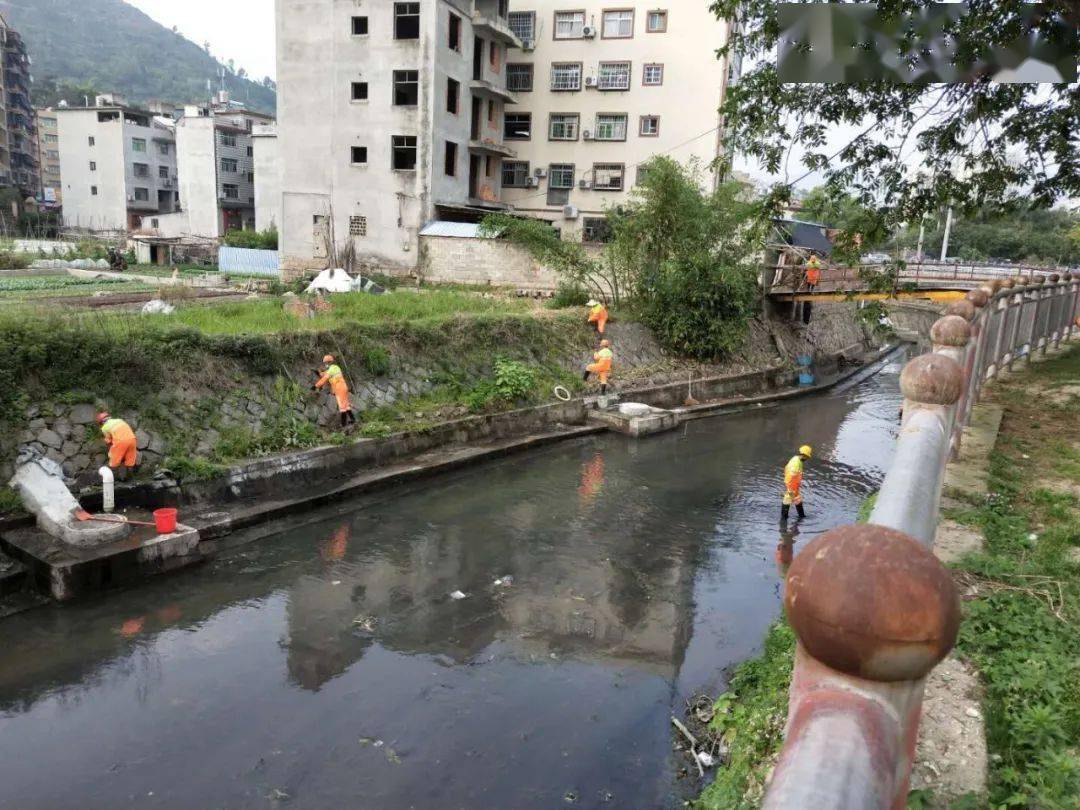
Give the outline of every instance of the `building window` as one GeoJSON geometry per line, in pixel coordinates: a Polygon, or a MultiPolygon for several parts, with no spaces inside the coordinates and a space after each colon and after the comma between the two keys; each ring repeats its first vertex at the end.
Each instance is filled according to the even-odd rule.
{"type": "Polygon", "coordinates": [[[155,218],[151,218],[151,226],[154,230],[155,229],[159,228],[159,219],[155,218]]]}
{"type": "Polygon", "coordinates": [[[132,151],[138,153],[145,153],[147,149],[147,144],[145,139],[133,138],[132,141],[132,151]]]}
{"type": "Polygon", "coordinates": [[[255,177],[254,172],[248,172],[247,175],[247,181],[250,183],[254,183],[255,179],[255,177]]]}
{"type": "Polygon", "coordinates": [[[445,145],[444,166],[444,171],[447,176],[454,177],[457,175],[458,149],[458,144],[453,142],[447,141],[445,145]]]}
{"type": "Polygon", "coordinates": [[[89,169],[92,173],[93,172],[97,170],[97,165],[95,161],[90,161],[89,165],[89,169]]]}
{"type": "Polygon", "coordinates": [[[611,191],[622,191],[624,186],[624,180],[625,168],[624,164],[599,163],[593,165],[593,186],[594,190],[611,191]]]}
{"type": "Polygon", "coordinates": [[[393,71],[393,105],[398,106],[417,106],[419,97],[418,90],[418,71],[412,70],[393,71]]]}
{"type": "Polygon", "coordinates": [[[553,63],[551,67],[551,91],[577,91],[581,89],[582,63],[553,63]]]}
{"type": "Polygon", "coordinates": [[[462,23],[461,18],[452,12],[449,12],[448,46],[451,50],[459,52],[462,50],[462,23]]]}
{"type": "Polygon", "coordinates": [[[633,37],[634,17],[634,11],[630,9],[603,11],[603,19],[602,38],[629,38],[633,37]]]}
{"type": "Polygon", "coordinates": [[[535,26],[536,16],[535,12],[528,12],[511,12],[508,17],[508,24],[513,33],[524,43],[535,42],[535,26]]]}
{"type": "Polygon", "coordinates": [[[351,82],[351,97],[353,102],[362,102],[368,100],[368,82],[351,82]]]}
{"type": "Polygon", "coordinates": [[[507,64],[507,89],[512,92],[531,92],[533,89],[534,67],[531,63],[507,64]]]}
{"type": "Polygon", "coordinates": [[[46,143],[54,144],[58,142],[58,135],[49,135],[47,134],[43,136],[46,143]]]}
{"type": "Polygon", "coordinates": [[[636,176],[635,185],[641,185],[647,180],[648,174],[648,168],[645,166],[638,166],[636,170],[636,176]]]}
{"type": "Polygon", "coordinates": [[[169,176],[169,166],[159,166],[159,178],[168,180],[169,176]]]}
{"type": "Polygon", "coordinates": [[[420,2],[395,2],[394,7],[394,39],[419,39],[420,19],[420,2]]]}
{"type": "Polygon", "coordinates": [[[504,161],[502,168],[502,186],[506,188],[523,188],[528,187],[529,171],[530,164],[525,161],[504,161]]]}
{"type": "Polygon", "coordinates": [[[531,113],[506,113],[504,117],[504,139],[509,140],[527,140],[531,138],[531,113]]]}
{"type": "Polygon", "coordinates": [[[643,74],[643,84],[646,86],[659,86],[663,84],[664,76],[664,64],[653,63],[644,65],[643,74]]]}
{"type": "Polygon", "coordinates": [[[230,200],[239,200],[239,189],[238,185],[232,184],[223,184],[222,188],[224,198],[230,200]]]}
{"type": "Polygon", "coordinates": [[[417,136],[394,135],[392,139],[392,169],[399,171],[412,171],[416,170],[417,154],[417,136]]]}
{"type": "Polygon", "coordinates": [[[89,136],[88,139],[88,144],[90,147],[94,147],[96,143],[95,137],[93,136],[89,136]]]}
{"type": "Polygon", "coordinates": [[[598,71],[598,89],[603,90],[629,90],[631,79],[631,62],[601,62],[598,71]]]}
{"type": "Polygon", "coordinates": [[[556,189],[572,189],[574,185],[575,175],[575,168],[573,164],[551,164],[549,168],[549,188],[556,189]]]}
{"type": "Polygon", "coordinates": [[[354,16],[351,18],[352,34],[354,36],[367,36],[369,32],[369,22],[367,16],[354,16]]]}
{"type": "Polygon", "coordinates": [[[170,143],[159,143],[158,146],[159,150],[159,154],[166,156],[170,154],[170,143]]]}
{"type": "Polygon", "coordinates": [[[221,145],[224,147],[235,148],[237,144],[236,137],[235,135],[227,134],[222,133],[221,138],[221,145]]]}
{"type": "Polygon", "coordinates": [[[253,146],[248,146],[246,149],[246,154],[249,158],[254,156],[254,151],[253,146]]]}
{"type": "Polygon", "coordinates": [[[149,164],[135,163],[133,166],[133,175],[137,178],[144,178],[149,177],[149,164]]]}
{"type": "Polygon", "coordinates": [[[489,127],[494,128],[496,123],[497,116],[496,115],[496,106],[495,101],[489,99],[487,102],[487,120],[489,127]]]}
{"type": "Polygon", "coordinates": [[[351,164],[356,165],[366,165],[368,161],[367,147],[363,146],[353,146],[351,149],[351,164]]]}
{"type": "Polygon", "coordinates": [[[613,235],[607,220],[605,217],[587,217],[583,219],[583,242],[590,243],[606,243],[612,241],[613,235]]]}
{"type": "Polygon", "coordinates": [[[660,116],[648,115],[640,117],[639,134],[643,137],[657,137],[660,133],[660,116]]]}
{"type": "Polygon", "coordinates": [[[460,83],[452,78],[448,78],[447,83],[447,112],[456,115],[459,113],[460,96],[460,83]]]}
{"type": "Polygon", "coordinates": [[[647,12],[647,22],[646,31],[650,33],[667,32],[668,12],[665,10],[655,10],[647,12]]]}
{"type": "Polygon", "coordinates": [[[554,36],[555,40],[582,38],[585,25],[585,11],[556,11],[555,16],[555,25],[554,36]]]}
{"type": "Polygon", "coordinates": [[[221,161],[221,171],[224,173],[238,173],[238,162],[236,159],[224,158],[221,161]]]}
{"type": "Polygon", "coordinates": [[[594,136],[596,140],[619,141],[625,141],[627,136],[627,114],[597,114],[594,136]]]}
{"type": "Polygon", "coordinates": [[[352,237],[366,237],[367,233],[367,220],[365,216],[354,215],[349,217],[349,235],[352,237]]]}
{"type": "Polygon", "coordinates": [[[140,188],[136,187],[134,190],[134,197],[135,201],[144,202],[149,201],[149,188],[140,188]]]}
{"type": "Polygon", "coordinates": [[[578,137],[580,118],[578,114],[552,114],[550,118],[549,137],[550,140],[566,141],[576,141],[578,137]]]}
{"type": "Polygon", "coordinates": [[[90,192],[92,196],[97,196],[98,194],[98,187],[96,186],[91,186],[90,192]]]}

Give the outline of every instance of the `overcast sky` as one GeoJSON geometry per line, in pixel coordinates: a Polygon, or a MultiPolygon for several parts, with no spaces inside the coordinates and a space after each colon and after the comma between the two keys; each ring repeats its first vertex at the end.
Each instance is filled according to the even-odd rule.
{"type": "Polygon", "coordinates": [[[276,79],[274,12],[274,0],[126,0],[131,4],[168,28],[177,27],[184,36],[200,45],[209,40],[212,54],[224,62],[233,59],[238,68],[243,67],[256,81],[266,76],[276,79]]]}

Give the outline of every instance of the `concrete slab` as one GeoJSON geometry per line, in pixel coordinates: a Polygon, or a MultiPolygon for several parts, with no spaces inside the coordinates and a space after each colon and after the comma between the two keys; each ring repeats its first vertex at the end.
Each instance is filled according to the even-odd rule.
{"type": "Polygon", "coordinates": [[[12,530],[0,537],[0,548],[26,566],[37,589],[60,601],[66,601],[82,595],[133,582],[200,562],[205,558],[198,550],[200,536],[198,531],[190,526],[179,525],[174,533],[159,536],[151,527],[135,527],[130,536],[122,540],[91,548],[78,548],[56,540],[36,527],[12,530]]]}
{"type": "Polygon", "coordinates": [[[630,415],[615,411],[591,411],[587,417],[590,422],[601,424],[609,429],[634,438],[640,438],[665,432],[675,429],[681,421],[678,413],[660,409],[653,409],[644,415],[630,415]]]}
{"type": "Polygon", "coordinates": [[[981,403],[973,408],[971,422],[963,431],[959,458],[947,466],[945,480],[945,492],[963,497],[980,499],[988,493],[989,457],[995,445],[1003,414],[1002,406],[981,403]]]}
{"type": "Polygon", "coordinates": [[[984,546],[984,539],[981,533],[968,527],[950,520],[941,520],[935,539],[934,550],[935,555],[944,563],[950,563],[958,560],[969,553],[981,551],[984,546]]]}

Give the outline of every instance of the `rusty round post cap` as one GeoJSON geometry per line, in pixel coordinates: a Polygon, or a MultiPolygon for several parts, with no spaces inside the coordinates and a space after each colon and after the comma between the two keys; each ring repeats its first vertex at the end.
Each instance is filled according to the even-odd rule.
{"type": "Polygon", "coordinates": [[[938,345],[954,347],[962,347],[967,345],[971,336],[971,327],[968,321],[958,314],[950,314],[941,318],[934,323],[930,332],[931,339],[934,345],[938,345]]]}
{"type": "Polygon", "coordinates": [[[990,297],[987,292],[981,288],[968,291],[965,297],[969,301],[977,308],[982,308],[986,306],[990,297]]]}
{"type": "Polygon", "coordinates": [[[995,293],[1002,288],[1002,279],[996,278],[989,282],[989,287],[991,291],[995,293]]]}
{"type": "Polygon", "coordinates": [[[916,357],[907,363],[901,373],[900,380],[900,387],[906,399],[922,404],[943,405],[952,405],[959,400],[963,386],[963,370],[953,359],[940,354],[930,353],[916,357]]]}
{"type": "Polygon", "coordinates": [[[1022,286],[1026,286],[1031,284],[1031,277],[1026,275],[1018,277],[1018,283],[1022,286]]]}
{"type": "Polygon", "coordinates": [[[1051,283],[1055,284],[1059,282],[1061,278],[1060,274],[1055,273],[1051,274],[1049,279],[1051,283]]]}
{"type": "Polygon", "coordinates": [[[1044,276],[1033,276],[1030,282],[1032,285],[1039,286],[1044,284],[1046,280],[1044,276]]]}
{"type": "Polygon", "coordinates": [[[963,318],[969,321],[975,317],[976,311],[974,305],[966,299],[951,302],[946,309],[946,315],[955,315],[963,318]]]}
{"type": "Polygon", "coordinates": [[[874,525],[857,525],[836,528],[810,542],[794,560],[786,581],[785,610],[795,633],[806,651],[821,663],[848,675],[879,681],[913,680],[925,676],[946,656],[955,643],[960,621],[960,604],[951,575],[932,553],[911,537],[896,530],[874,525]]]}
{"type": "Polygon", "coordinates": [[[1016,280],[1012,278],[1007,278],[1000,281],[1003,288],[1008,289],[1012,289],[1016,284],[1016,280]]]}

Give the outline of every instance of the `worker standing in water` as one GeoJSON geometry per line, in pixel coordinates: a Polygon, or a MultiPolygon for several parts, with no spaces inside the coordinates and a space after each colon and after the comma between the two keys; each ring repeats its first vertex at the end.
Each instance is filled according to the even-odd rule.
{"type": "Polygon", "coordinates": [[[356,419],[351,405],[348,385],[341,369],[332,355],[326,355],[323,359],[324,368],[319,379],[312,388],[314,392],[328,384],[337,401],[340,417],[341,428],[356,424],[356,419]]]}
{"type": "Polygon", "coordinates": [[[109,413],[103,411],[97,415],[97,422],[100,426],[105,442],[109,446],[108,454],[109,458],[108,463],[111,469],[120,471],[120,480],[126,478],[134,469],[137,463],[137,440],[134,432],[127,422],[118,418],[112,418],[109,413]]]}
{"type": "Polygon", "coordinates": [[[589,308],[588,323],[594,324],[598,335],[603,336],[605,332],[607,323],[609,319],[609,314],[605,305],[594,299],[589,301],[587,305],[589,308]]]}
{"type": "Polygon", "coordinates": [[[811,255],[806,264],[806,269],[805,274],[808,291],[813,292],[817,287],[820,282],[821,265],[820,261],[816,255],[811,255]]]}
{"type": "Polygon", "coordinates": [[[802,445],[797,455],[793,456],[784,469],[785,494],[783,498],[782,513],[781,518],[782,522],[788,520],[791,506],[795,504],[799,519],[805,518],[801,489],[805,461],[811,460],[813,452],[809,445],[802,445]]]}
{"type": "Polygon", "coordinates": [[[602,395],[606,394],[608,381],[612,367],[614,354],[611,348],[611,341],[606,339],[601,341],[599,350],[594,355],[594,363],[587,365],[583,378],[587,382],[591,374],[597,374],[600,381],[602,395]]]}

